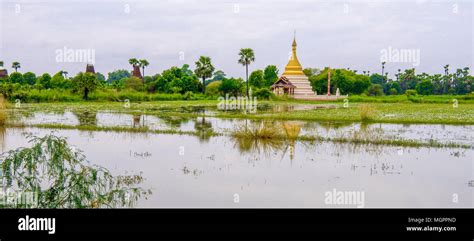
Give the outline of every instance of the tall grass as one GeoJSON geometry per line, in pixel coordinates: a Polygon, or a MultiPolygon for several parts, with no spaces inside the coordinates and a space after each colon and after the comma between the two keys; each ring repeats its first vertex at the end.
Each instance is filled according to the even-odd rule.
{"type": "Polygon", "coordinates": [[[359,111],[360,117],[362,122],[365,122],[373,120],[376,116],[376,112],[374,107],[368,104],[363,104],[359,106],[359,111]]]}
{"type": "Polygon", "coordinates": [[[7,109],[9,105],[7,101],[1,93],[0,95],[0,126],[4,126],[8,117],[7,109]]]}

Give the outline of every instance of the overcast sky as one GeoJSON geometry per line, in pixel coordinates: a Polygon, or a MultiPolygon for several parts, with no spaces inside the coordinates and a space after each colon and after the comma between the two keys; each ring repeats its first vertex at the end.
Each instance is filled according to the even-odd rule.
{"type": "Polygon", "coordinates": [[[17,1],[1,0],[0,58],[11,72],[11,61],[20,61],[22,72],[31,71],[39,74],[44,72],[55,73],[63,69],[71,75],[85,70],[85,63],[57,62],[58,49],[89,49],[95,51],[95,70],[105,74],[115,69],[130,69],[128,59],[133,57],[149,60],[150,64],[146,71],[147,75],[157,73],[172,66],[180,66],[186,63],[194,67],[194,63],[200,55],[210,56],[215,67],[225,72],[228,76],[243,77],[245,72],[243,67],[237,63],[239,48],[253,48],[257,60],[250,66],[250,70],[261,69],[270,64],[276,65],[282,73],[290,52],[294,29],[298,45],[298,56],[303,67],[323,68],[327,66],[380,72],[381,50],[420,50],[420,64],[414,67],[412,60],[401,63],[391,58],[385,66],[391,76],[399,69],[416,67],[417,72],[443,73],[443,65],[448,64],[453,67],[473,67],[473,3],[469,1],[347,1],[281,0],[273,1],[201,0],[197,1],[183,0],[154,1],[150,0],[126,1],[111,0],[97,1],[72,0],[17,1]]]}

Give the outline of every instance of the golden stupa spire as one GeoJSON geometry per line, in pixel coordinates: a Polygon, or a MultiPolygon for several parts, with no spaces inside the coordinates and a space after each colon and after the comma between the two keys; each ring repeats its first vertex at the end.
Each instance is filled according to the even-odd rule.
{"type": "Polygon", "coordinates": [[[294,33],[294,37],[292,45],[292,55],[288,63],[285,68],[283,75],[304,75],[303,70],[302,72],[302,67],[297,57],[296,50],[297,45],[296,43],[296,39],[295,34],[296,36],[296,30],[294,33]]]}

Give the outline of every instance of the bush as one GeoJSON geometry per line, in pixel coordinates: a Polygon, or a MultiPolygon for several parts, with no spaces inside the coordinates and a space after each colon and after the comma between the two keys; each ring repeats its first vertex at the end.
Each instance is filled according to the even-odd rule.
{"type": "Polygon", "coordinates": [[[397,95],[398,93],[397,89],[393,88],[392,87],[389,91],[389,95],[397,95]]]}
{"type": "Polygon", "coordinates": [[[7,188],[17,188],[21,190],[30,191],[34,190],[37,194],[37,203],[25,204],[21,202],[10,204],[0,203],[0,208],[89,208],[122,207],[132,207],[140,197],[147,197],[151,192],[137,186],[144,180],[140,175],[120,176],[113,176],[106,168],[91,164],[81,152],[70,146],[65,138],[49,135],[42,137],[29,137],[32,147],[15,149],[2,154],[2,165],[0,165],[0,182],[7,188]]]}
{"type": "Polygon", "coordinates": [[[384,95],[382,86],[379,84],[374,84],[370,86],[368,90],[368,95],[371,96],[380,96],[384,95]]]}
{"type": "Polygon", "coordinates": [[[216,81],[209,83],[206,87],[206,94],[211,96],[218,95],[219,93],[219,88],[222,82],[220,81],[216,81]]]}
{"type": "Polygon", "coordinates": [[[131,77],[126,79],[124,83],[125,88],[130,89],[136,90],[137,91],[141,91],[144,89],[144,85],[142,80],[141,79],[134,76],[131,77]]]}
{"type": "Polygon", "coordinates": [[[406,89],[405,95],[408,96],[416,96],[417,95],[417,91],[413,89],[408,89],[407,91],[406,89]]]}
{"type": "Polygon", "coordinates": [[[273,93],[267,88],[259,88],[261,89],[257,89],[254,93],[253,91],[253,96],[258,98],[259,99],[269,99],[272,95],[273,93]]]}

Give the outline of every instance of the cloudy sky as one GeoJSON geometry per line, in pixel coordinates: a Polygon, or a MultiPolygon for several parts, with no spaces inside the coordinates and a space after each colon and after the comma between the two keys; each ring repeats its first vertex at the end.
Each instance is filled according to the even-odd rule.
{"type": "Polygon", "coordinates": [[[432,1],[426,0],[410,1],[396,0],[388,1],[272,0],[251,0],[247,1],[229,0],[172,0],[164,1],[142,0],[133,1],[113,0],[57,0],[19,1],[1,0],[0,45],[0,58],[9,70],[12,61],[18,61],[22,64],[21,72],[32,71],[38,74],[45,72],[54,73],[60,70],[67,70],[71,75],[85,70],[85,63],[58,61],[58,56],[65,48],[74,50],[83,49],[95,51],[95,70],[105,74],[115,69],[130,69],[128,59],[134,57],[150,61],[146,74],[154,74],[173,66],[180,66],[186,63],[194,67],[194,63],[200,55],[210,56],[216,69],[221,69],[229,76],[244,77],[244,68],[237,63],[239,48],[253,48],[257,59],[251,66],[251,70],[261,69],[270,64],[277,65],[281,74],[288,58],[295,29],[298,46],[298,56],[303,67],[322,68],[326,66],[380,72],[381,55],[383,51],[419,51],[419,65],[415,66],[416,56],[401,62],[392,56],[386,65],[386,70],[392,75],[399,69],[416,67],[417,72],[443,73],[443,65],[448,64],[453,68],[473,66],[473,3],[469,1],[432,1]]]}

